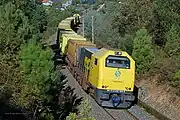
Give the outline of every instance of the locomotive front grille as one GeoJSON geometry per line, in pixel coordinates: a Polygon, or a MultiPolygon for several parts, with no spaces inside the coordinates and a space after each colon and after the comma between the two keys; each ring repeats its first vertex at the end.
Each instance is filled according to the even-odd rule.
{"type": "Polygon", "coordinates": [[[131,105],[134,100],[135,100],[135,95],[134,97],[133,93],[123,91],[109,90],[96,89],[96,90],[95,94],[96,93],[95,97],[96,101],[98,101],[99,104],[104,107],[120,108],[126,108],[131,105]]]}

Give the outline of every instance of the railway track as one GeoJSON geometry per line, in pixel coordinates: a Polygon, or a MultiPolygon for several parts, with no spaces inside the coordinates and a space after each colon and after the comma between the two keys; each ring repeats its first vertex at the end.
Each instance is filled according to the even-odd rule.
{"type": "Polygon", "coordinates": [[[110,115],[111,116],[113,120],[116,120],[116,118],[105,109],[104,109],[106,113],[110,115]]]}
{"type": "Polygon", "coordinates": [[[132,107],[129,109],[114,109],[104,108],[98,105],[94,99],[84,91],[81,87],[76,81],[69,71],[66,67],[64,67],[61,70],[62,73],[67,76],[68,84],[74,88],[75,88],[75,92],[78,96],[88,98],[90,101],[92,108],[92,116],[97,120],[157,120],[156,118],[150,115],[143,110],[138,106],[136,105],[132,107]]]}
{"type": "Polygon", "coordinates": [[[140,120],[130,112],[127,110],[113,110],[104,108],[104,109],[108,115],[109,114],[112,118],[114,120],[140,120]]]}
{"type": "Polygon", "coordinates": [[[118,109],[110,109],[104,108],[104,109],[108,115],[109,114],[112,118],[114,120],[157,120],[156,118],[150,115],[140,108],[140,107],[136,105],[132,107],[131,108],[126,110],[127,109],[122,110],[118,109]]]}

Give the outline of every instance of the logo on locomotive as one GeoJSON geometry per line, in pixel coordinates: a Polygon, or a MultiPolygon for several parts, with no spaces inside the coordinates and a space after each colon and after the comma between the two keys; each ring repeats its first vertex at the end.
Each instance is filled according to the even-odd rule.
{"type": "Polygon", "coordinates": [[[121,73],[118,69],[115,73],[115,78],[118,79],[120,77],[121,73]]]}

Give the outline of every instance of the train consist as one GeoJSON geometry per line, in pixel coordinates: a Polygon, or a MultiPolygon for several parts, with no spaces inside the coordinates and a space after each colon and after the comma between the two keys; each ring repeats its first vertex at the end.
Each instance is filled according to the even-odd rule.
{"type": "Polygon", "coordinates": [[[127,52],[119,50],[108,49],[104,48],[98,49],[96,45],[92,43],[82,36],[76,33],[77,27],[80,23],[80,15],[76,14],[72,17],[67,18],[59,23],[57,33],[57,39],[56,43],[60,51],[60,56],[68,65],[69,70],[77,81],[82,87],[86,91],[96,100],[98,104],[104,107],[117,108],[128,108],[132,105],[135,100],[134,90],[135,74],[135,62],[132,58],[127,52]]]}

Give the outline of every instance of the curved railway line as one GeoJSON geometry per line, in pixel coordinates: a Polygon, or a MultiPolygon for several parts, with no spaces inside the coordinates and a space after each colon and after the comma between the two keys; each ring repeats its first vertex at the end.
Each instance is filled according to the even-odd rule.
{"type": "MultiPolygon", "coordinates": [[[[58,70],[60,67],[60,71],[66,76],[67,76],[68,84],[66,84],[74,88],[75,88],[75,92],[78,96],[82,97],[87,98],[89,99],[92,107],[92,116],[97,120],[156,120],[156,118],[150,115],[139,107],[135,105],[136,106],[133,106],[129,109],[114,109],[104,108],[98,105],[98,103],[90,95],[86,93],[78,83],[73,76],[70,71],[69,71],[67,66],[58,65],[58,70]]],[[[55,37],[49,37],[54,40],[47,40],[50,41],[54,41],[55,37]]],[[[79,25],[78,29],[80,27],[79,25]]],[[[52,44],[54,44],[53,42],[52,44]]]]}

